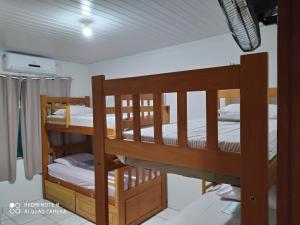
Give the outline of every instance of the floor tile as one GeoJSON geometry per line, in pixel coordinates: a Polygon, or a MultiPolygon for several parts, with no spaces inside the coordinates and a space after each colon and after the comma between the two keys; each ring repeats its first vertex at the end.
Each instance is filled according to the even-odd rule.
{"type": "Polygon", "coordinates": [[[2,220],[1,225],[19,225],[17,223],[10,219],[8,219],[3,221],[2,220]]]}
{"type": "Polygon", "coordinates": [[[159,217],[156,216],[151,218],[150,219],[142,224],[143,225],[162,225],[166,223],[168,221],[166,220],[165,220],[159,217]]]}
{"type": "Polygon", "coordinates": [[[46,217],[55,222],[60,222],[73,216],[74,214],[75,216],[75,214],[71,212],[66,210],[65,213],[61,214],[53,214],[45,215],[46,217]]]}
{"type": "Polygon", "coordinates": [[[84,225],[95,225],[95,224],[91,222],[87,222],[87,223],[82,224],[84,225]]]}
{"type": "Polygon", "coordinates": [[[161,218],[165,220],[167,220],[171,219],[176,216],[179,212],[173,209],[169,208],[168,208],[164,210],[156,215],[156,216],[161,218]]]}
{"type": "Polygon", "coordinates": [[[0,221],[3,222],[5,220],[9,219],[9,217],[3,213],[0,213],[0,221]]]}
{"type": "Polygon", "coordinates": [[[17,223],[21,225],[25,224],[34,220],[36,220],[44,216],[40,215],[36,215],[28,214],[20,214],[18,215],[14,215],[10,218],[13,220],[17,223]]]}
{"type": "Polygon", "coordinates": [[[74,216],[69,217],[62,221],[58,222],[61,225],[81,225],[88,222],[88,221],[81,217],[76,215],[72,215],[74,216]]]}
{"type": "Polygon", "coordinates": [[[55,224],[55,222],[46,217],[41,217],[37,219],[32,221],[25,224],[23,225],[50,225],[55,224]]]}

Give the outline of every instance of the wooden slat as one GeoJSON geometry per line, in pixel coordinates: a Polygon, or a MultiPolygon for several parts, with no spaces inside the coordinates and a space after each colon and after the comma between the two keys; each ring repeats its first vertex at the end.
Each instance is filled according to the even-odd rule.
{"type": "Polygon", "coordinates": [[[185,91],[181,91],[177,93],[177,117],[178,141],[178,145],[183,147],[187,146],[187,94],[185,91]]]}
{"type": "Polygon", "coordinates": [[[138,94],[134,94],[136,95],[133,95],[133,122],[134,140],[136,141],[140,141],[141,139],[141,130],[140,121],[140,98],[138,94]]]}
{"type": "Polygon", "coordinates": [[[155,93],[159,92],[162,93],[182,91],[192,91],[209,90],[222,89],[239,89],[239,66],[226,66],[222,67],[185,71],[168,73],[164,74],[145,76],[125,78],[118,79],[106,80],[105,82],[104,89],[105,95],[128,94],[141,93],[139,94],[150,93],[155,93]]]}
{"type": "Polygon", "coordinates": [[[142,143],[123,140],[113,140],[105,139],[106,147],[106,153],[116,155],[125,155],[132,158],[160,163],[162,163],[194,169],[217,173],[221,173],[221,174],[239,177],[240,175],[241,162],[240,161],[241,155],[236,153],[232,153],[220,151],[210,151],[206,149],[197,149],[189,148],[167,145],[158,145],[150,143],[142,143]]]}
{"type": "Polygon", "coordinates": [[[116,95],[115,98],[115,112],[116,128],[116,138],[118,139],[122,139],[122,112],[121,110],[122,106],[122,102],[121,97],[120,95],[116,95]]]}
{"type": "Polygon", "coordinates": [[[128,167],[128,190],[132,188],[132,172],[131,174],[132,167],[128,167]]]}
{"type": "Polygon", "coordinates": [[[217,91],[207,91],[206,94],[206,111],[207,135],[207,146],[209,150],[217,150],[218,148],[218,106],[217,91]]]}
{"type": "MultiPolygon", "coordinates": [[[[140,95],[140,99],[143,100],[151,100],[153,99],[153,95],[148,93],[149,94],[144,94],[140,95]]],[[[127,101],[132,100],[132,95],[122,95],[122,100],[129,100],[127,101]]]]}
{"type": "MultiPolygon", "coordinates": [[[[127,98],[126,103],[127,105],[125,106],[130,107],[130,100],[128,99],[127,98]]],[[[131,118],[131,112],[133,111],[127,113],[127,119],[131,118]]],[[[128,95],[131,96],[132,99],[132,95],[128,95]]],[[[122,108],[124,108],[123,106],[122,108]]]]}
{"type": "MultiPolygon", "coordinates": [[[[152,112],[153,110],[153,106],[141,106],[140,109],[141,112],[152,112]]],[[[124,106],[126,107],[122,107],[122,113],[131,113],[133,112],[133,108],[130,106],[124,106]]],[[[109,114],[114,114],[115,112],[115,107],[107,107],[106,109],[106,113],[109,114]]]]}
{"type": "Polygon", "coordinates": [[[94,130],[93,127],[74,126],[69,126],[67,129],[65,125],[64,125],[46,124],[48,125],[45,126],[47,131],[53,131],[69,133],[74,133],[88,135],[92,136],[94,134],[94,130]]]}
{"type": "Polygon", "coordinates": [[[84,98],[76,98],[60,97],[47,97],[47,102],[50,103],[68,103],[77,104],[81,104],[89,106],[90,100],[89,102],[89,98],[88,96],[84,98]]]}
{"type": "Polygon", "coordinates": [[[263,225],[268,224],[268,57],[267,53],[262,53],[258,54],[248,55],[241,57],[241,88],[240,92],[241,96],[241,113],[240,117],[241,131],[241,152],[242,158],[241,201],[241,224],[246,225],[253,225],[251,224],[263,225]]]}
{"type": "MultiPolygon", "coordinates": [[[[150,106],[150,100],[147,100],[147,105],[150,106]]],[[[148,112],[148,116],[152,115],[151,114],[149,110],[148,112]]]]}
{"type": "Polygon", "coordinates": [[[103,93],[103,85],[105,78],[104,76],[97,76],[92,78],[93,100],[93,109],[94,111],[93,115],[94,127],[95,127],[93,139],[94,162],[95,166],[95,187],[96,209],[96,225],[109,225],[109,221],[108,214],[109,216],[108,205],[108,191],[107,170],[105,150],[105,143],[104,141],[106,136],[106,114],[105,109],[106,105],[106,101],[105,97],[103,93]]]}
{"type": "Polygon", "coordinates": [[[162,99],[161,98],[161,94],[159,93],[155,93],[153,97],[154,97],[154,133],[154,139],[156,144],[161,144],[163,143],[162,132],[162,110],[161,103],[162,99]]]}

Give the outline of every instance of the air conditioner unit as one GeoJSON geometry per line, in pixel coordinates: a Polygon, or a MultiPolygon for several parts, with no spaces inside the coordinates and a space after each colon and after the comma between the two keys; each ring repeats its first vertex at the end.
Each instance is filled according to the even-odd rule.
{"type": "Polygon", "coordinates": [[[57,74],[57,66],[55,61],[51,59],[44,58],[32,56],[24,55],[13,53],[5,53],[3,56],[3,69],[6,71],[18,73],[34,74],[43,75],[53,76],[57,74]]]}

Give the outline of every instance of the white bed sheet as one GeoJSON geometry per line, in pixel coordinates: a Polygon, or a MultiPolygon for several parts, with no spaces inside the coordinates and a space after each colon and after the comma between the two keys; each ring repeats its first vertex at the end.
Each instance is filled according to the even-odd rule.
{"type": "MultiPolygon", "coordinates": [[[[91,113],[84,113],[86,114],[71,115],[70,121],[70,125],[73,126],[94,127],[93,126],[93,114],[91,113]]],[[[107,127],[110,128],[115,128],[115,116],[113,115],[108,115],[107,118],[107,127]]],[[[49,124],[53,124],[64,125],[65,123],[66,122],[51,121],[46,122],[49,124]]],[[[64,116],[62,115],[49,115],[48,118],[64,118],[64,116]]]]}
{"type": "MultiPolygon", "coordinates": [[[[95,185],[94,170],[84,168],[76,166],[67,166],[60,163],[53,163],[48,165],[48,173],[49,175],[64,181],[83,188],[93,190],[91,189],[95,189],[95,185]]],[[[113,183],[114,185],[115,179],[114,173],[115,172],[112,171],[108,172],[108,183],[111,185],[108,185],[108,193],[110,197],[115,197],[115,189],[113,183]]],[[[128,176],[128,174],[124,174],[124,190],[128,190],[129,181],[128,176]]],[[[135,186],[136,178],[135,174],[131,174],[131,182],[132,182],[131,186],[133,187],[135,186]]],[[[148,179],[147,177],[146,180],[148,179]]]]}
{"type": "MultiPolygon", "coordinates": [[[[218,136],[219,146],[220,150],[228,152],[232,152],[236,153],[240,152],[240,122],[218,121],[218,136]]],[[[206,148],[206,119],[195,119],[188,121],[188,146],[194,148],[206,148]]],[[[277,153],[277,120],[269,120],[269,152],[268,157],[270,161],[277,153]]],[[[163,125],[162,129],[163,131],[163,140],[165,144],[173,145],[177,145],[177,123],[173,123],[171,124],[163,125]]],[[[154,130],[152,126],[147,128],[141,128],[141,136],[142,141],[147,142],[154,142],[154,130]]],[[[123,137],[126,139],[133,140],[133,130],[123,132],[123,137]]],[[[123,157],[119,157],[122,161],[125,160],[123,157]]]]}
{"type": "MultiPolygon", "coordinates": [[[[66,166],[62,164],[58,163],[48,164],[48,173],[49,175],[64,181],[83,188],[93,190],[91,189],[95,189],[95,183],[94,172],[93,170],[85,169],[75,166],[66,166]]],[[[114,197],[115,195],[115,190],[113,185],[109,185],[108,188],[108,192],[109,196],[114,197]]],[[[114,173],[109,171],[108,175],[108,179],[109,183],[114,183],[114,173]]]]}

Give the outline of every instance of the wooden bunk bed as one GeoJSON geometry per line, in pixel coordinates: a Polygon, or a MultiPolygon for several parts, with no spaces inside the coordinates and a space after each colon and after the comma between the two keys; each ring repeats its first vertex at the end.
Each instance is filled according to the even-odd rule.
{"type": "Polygon", "coordinates": [[[268,56],[266,52],[257,54],[241,56],[241,64],[237,65],[178,72],[164,74],[107,80],[102,76],[93,77],[94,138],[96,185],[96,198],[97,206],[96,225],[108,225],[108,207],[106,171],[108,166],[107,155],[121,155],[133,159],[156,163],[160,165],[170,165],[182,169],[186,168],[195,171],[204,171],[223,176],[238,178],[241,189],[241,225],[251,224],[264,225],[268,224],[268,189],[275,183],[276,156],[269,161],[268,156],[268,56]],[[225,152],[220,150],[218,146],[218,93],[223,90],[230,90],[233,89],[240,89],[240,153],[225,152]],[[206,122],[207,126],[206,133],[206,147],[197,149],[188,147],[187,132],[187,93],[191,91],[206,91],[206,122]],[[177,92],[177,116],[178,122],[177,145],[165,145],[163,139],[161,110],[162,104],[161,93],[177,92]],[[146,93],[152,93],[154,97],[154,143],[142,142],[140,119],[140,96],[146,93]],[[121,104],[121,95],[132,95],[133,103],[133,140],[127,140],[123,139],[121,104]],[[116,139],[107,138],[105,115],[105,96],[115,96],[116,128],[116,139]]]}
{"type": "MultiPolygon", "coordinates": [[[[43,188],[44,198],[53,201],[95,223],[96,208],[95,199],[95,190],[84,188],[53,176],[49,175],[48,166],[57,158],[83,152],[92,153],[92,136],[94,133],[93,127],[72,125],[70,110],[70,105],[81,105],[90,106],[90,101],[89,97],[81,98],[59,98],[55,97],[41,96],[42,132],[43,164],[43,188]],[[66,133],[87,135],[86,141],[73,144],[64,144],[58,147],[49,146],[49,132],[59,132],[63,137],[66,133]],[[65,109],[65,115],[57,118],[49,116],[59,109],[65,109]]],[[[114,191],[114,196],[109,196],[109,224],[116,225],[138,224],[165,208],[167,203],[166,196],[166,174],[151,170],[136,168],[129,166],[125,166],[113,157],[111,157],[108,170],[113,170],[114,181],[108,184],[114,191]],[[135,208],[136,205],[141,208],[139,212],[135,208]],[[151,199],[155,201],[148,201],[151,199]]],[[[141,99],[141,104],[143,104],[143,112],[140,119],[143,126],[153,125],[153,106],[150,105],[152,100],[150,95],[144,95],[141,99]]],[[[124,96],[122,99],[125,104],[122,108],[122,112],[127,115],[122,118],[122,126],[127,129],[132,128],[131,101],[130,96],[124,96]]],[[[169,122],[169,106],[164,106],[162,110],[162,115],[165,124],[169,122]]],[[[107,132],[110,138],[114,138],[115,128],[108,128],[107,132]]],[[[114,114],[114,109],[110,107],[106,107],[106,114],[114,114]]]]}

